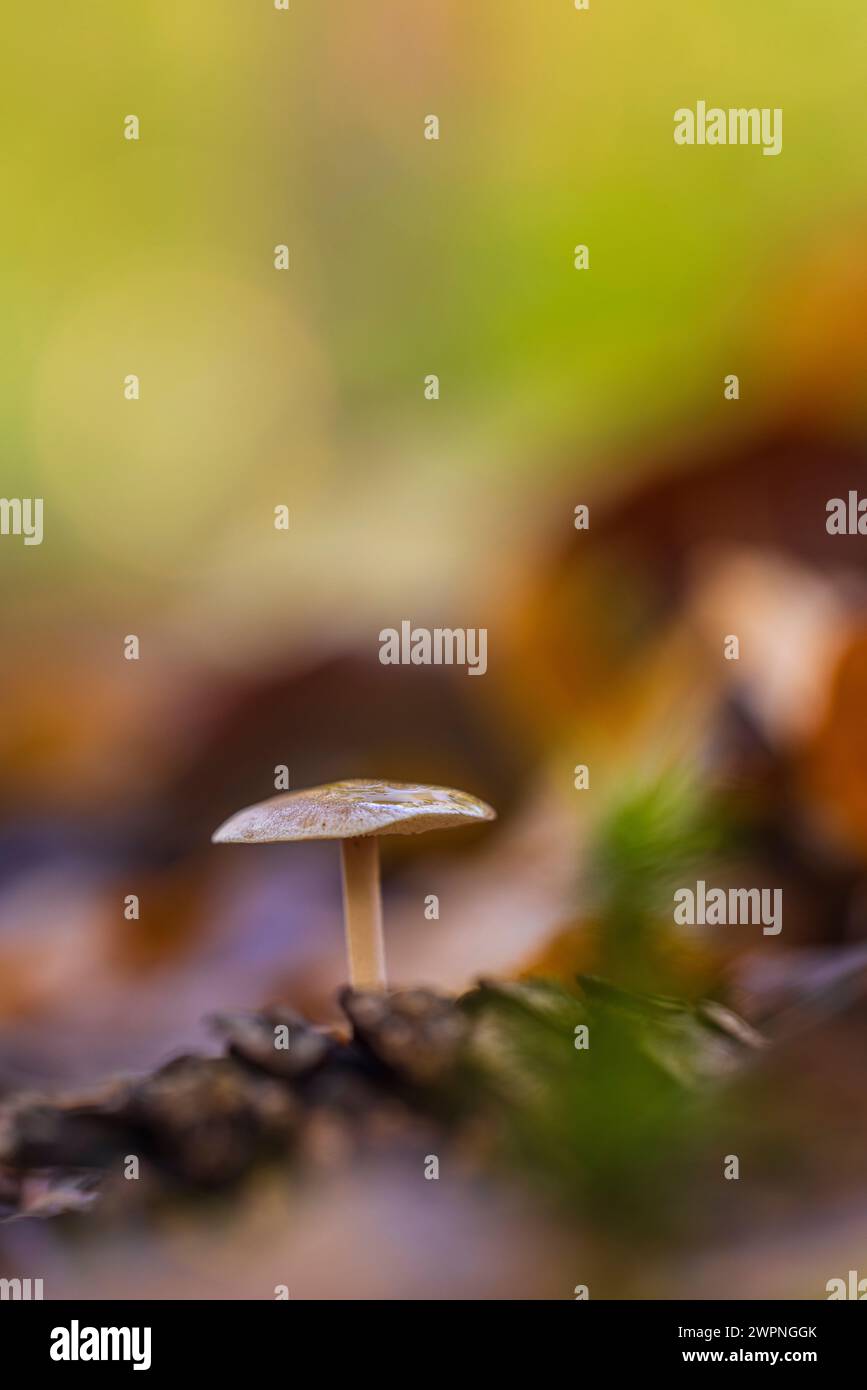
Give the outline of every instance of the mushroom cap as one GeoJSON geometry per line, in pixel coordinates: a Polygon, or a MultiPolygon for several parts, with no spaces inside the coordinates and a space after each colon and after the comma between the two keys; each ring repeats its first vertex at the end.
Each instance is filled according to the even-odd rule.
{"type": "Polygon", "coordinates": [[[241,810],[224,822],[211,836],[213,843],[249,843],[352,838],[393,834],[404,835],[494,819],[497,813],[486,803],[466,793],[443,787],[360,779],[353,779],[279,795],[241,810]]]}

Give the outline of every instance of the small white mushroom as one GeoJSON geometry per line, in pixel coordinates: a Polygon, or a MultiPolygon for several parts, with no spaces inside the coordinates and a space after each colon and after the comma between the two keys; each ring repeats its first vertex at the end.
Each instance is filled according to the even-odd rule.
{"type": "Polygon", "coordinates": [[[382,835],[406,835],[494,819],[496,814],[490,806],[467,793],[442,787],[358,779],[349,780],[280,795],[239,811],[222,824],[212,835],[213,843],[258,843],[328,839],[341,840],[344,918],[351,984],[358,989],[385,989],[386,981],[382,926],[378,838],[382,835]]]}

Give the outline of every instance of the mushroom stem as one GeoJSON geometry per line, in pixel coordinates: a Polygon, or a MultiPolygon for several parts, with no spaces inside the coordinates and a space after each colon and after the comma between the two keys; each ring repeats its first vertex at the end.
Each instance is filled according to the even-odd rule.
{"type": "Polygon", "coordinates": [[[384,989],[386,985],[381,906],[378,839],[373,835],[341,840],[344,918],[351,984],[357,989],[384,989]]]}

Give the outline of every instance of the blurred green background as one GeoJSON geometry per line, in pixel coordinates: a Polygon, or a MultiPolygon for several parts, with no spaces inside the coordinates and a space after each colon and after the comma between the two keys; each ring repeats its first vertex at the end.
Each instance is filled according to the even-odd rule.
{"type": "Polygon", "coordinates": [[[547,484],[640,469],[650,442],[717,420],[732,428],[773,409],[798,372],[839,359],[838,418],[863,420],[862,365],[847,362],[848,326],[808,322],[825,278],[841,277],[863,231],[867,146],[861,121],[867,16],[859,3],[596,3],[584,14],[566,0],[295,1],[287,14],[266,3],[142,3],[130,8],[92,0],[83,12],[62,3],[12,7],[5,23],[2,421],[6,491],[47,497],[47,541],[41,553],[3,552],[27,588],[5,618],[12,628],[45,599],[60,623],[137,623],[220,660],[230,645],[256,649],[339,624],[379,623],[395,592],[427,609],[500,582],[533,539],[547,484]],[[784,108],[784,152],[769,160],[757,148],[681,149],[672,142],[673,110],[698,100],[784,108]],[[742,401],[726,416],[720,381],[729,370],[742,375],[742,401]],[[292,535],[273,534],[273,505],[291,506],[292,535]],[[141,375],[141,401],[123,400],[126,373],[141,375]],[[290,245],[290,271],[273,270],[273,245],[290,245]],[[590,272],[572,269],[573,246],[590,246],[590,272]],[[121,138],[126,113],[142,121],[139,143],[121,138]],[[425,114],[440,116],[440,142],[423,140],[425,114]],[[423,377],[440,375],[441,400],[424,400],[423,377]]]}

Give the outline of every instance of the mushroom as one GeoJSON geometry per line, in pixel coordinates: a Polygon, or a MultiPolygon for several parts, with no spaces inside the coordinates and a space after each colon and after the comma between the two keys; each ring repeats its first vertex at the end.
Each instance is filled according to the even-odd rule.
{"type": "Polygon", "coordinates": [[[384,989],[386,984],[381,908],[378,836],[404,835],[494,819],[497,813],[484,802],[464,792],[435,786],[358,779],[338,782],[276,796],[239,811],[228,819],[212,835],[212,843],[259,843],[324,839],[341,840],[344,920],[351,983],[355,989],[384,989]]]}

